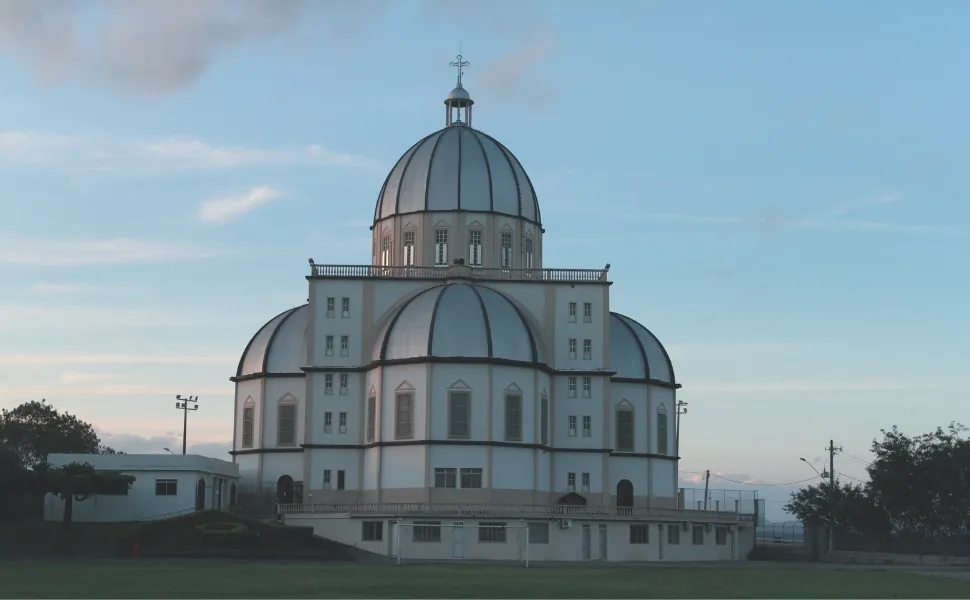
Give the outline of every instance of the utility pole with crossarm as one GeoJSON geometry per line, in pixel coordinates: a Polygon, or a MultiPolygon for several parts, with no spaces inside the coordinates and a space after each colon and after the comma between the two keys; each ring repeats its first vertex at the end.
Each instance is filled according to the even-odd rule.
{"type": "Polygon", "coordinates": [[[187,420],[188,412],[198,410],[198,396],[193,397],[189,396],[184,398],[180,395],[176,395],[176,408],[183,411],[183,431],[182,454],[185,455],[187,448],[187,420]]]}

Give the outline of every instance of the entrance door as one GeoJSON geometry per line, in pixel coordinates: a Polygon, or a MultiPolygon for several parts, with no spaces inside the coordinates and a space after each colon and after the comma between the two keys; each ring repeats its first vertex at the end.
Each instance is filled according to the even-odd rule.
{"type": "Polygon", "coordinates": [[[584,524],[582,527],[582,557],[585,561],[591,559],[591,528],[589,524],[584,524]]]}
{"type": "Polygon", "coordinates": [[[388,541],[390,545],[388,555],[397,557],[398,553],[398,549],[397,538],[399,534],[399,530],[397,522],[393,521],[388,521],[388,541]]]}
{"type": "Polygon", "coordinates": [[[452,538],[453,544],[453,558],[464,558],[464,542],[465,540],[463,522],[457,520],[453,525],[453,534],[452,538]]]}
{"type": "Polygon", "coordinates": [[[601,524],[599,527],[599,559],[605,561],[608,556],[607,552],[608,546],[608,534],[607,525],[601,524]]]}
{"type": "Polygon", "coordinates": [[[733,529],[729,531],[728,543],[730,544],[731,554],[731,560],[736,560],[736,533],[733,529]]]}

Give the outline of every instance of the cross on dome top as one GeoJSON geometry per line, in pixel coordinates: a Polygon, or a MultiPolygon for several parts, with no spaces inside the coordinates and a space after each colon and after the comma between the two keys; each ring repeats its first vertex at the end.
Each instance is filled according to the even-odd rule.
{"type": "Polygon", "coordinates": [[[462,87],[463,68],[468,66],[471,64],[467,61],[463,60],[463,56],[459,53],[456,58],[456,60],[449,63],[449,66],[457,68],[457,83],[458,87],[462,87]]]}

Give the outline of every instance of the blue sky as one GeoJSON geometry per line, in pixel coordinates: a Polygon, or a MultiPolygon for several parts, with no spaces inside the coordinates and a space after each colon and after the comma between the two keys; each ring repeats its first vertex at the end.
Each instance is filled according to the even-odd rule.
{"type": "MultiPolygon", "coordinates": [[[[913,434],[968,417],[970,333],[968,276],[970,160],[970,5],[959,0],[918,2],[615,1],[608,10],[579,2],[234,2],[219,0],[128,3],[117,1],[62,3],[15,0],[0,8],[0,174],[5,182],[0,224],[0,407],[43,397],[95,424],[109,441],[138,452],[178,444],[174,393],[199,394],[202,408],[192,418],[190,437],[200,451],[221,452],[231,436],[231,375],[240,350],[264,320],[306,299],[306,261],[366,264],[372,207],[387,170],[414,141],[443,125],[442,100],[453,84],[452,60],[460,45],[469,62],[465,82],[476,101],[475,124],[512,148],[533,177],[546,221],[546,266],[597,267],[612,263],[612,307],[642,321],[668,345],[690,410],[683,422],[682,469],[750,483],[786,483],[813,475],[798,457],[819,460],[830,437],[847,449],[836,470],[861,479],[870,441],[895,423],[913,434]]],[[[759,488],[781,500],[788,486],[759,488]]],[[[715,476],[712,487],[745,487],[715,476]]]]}

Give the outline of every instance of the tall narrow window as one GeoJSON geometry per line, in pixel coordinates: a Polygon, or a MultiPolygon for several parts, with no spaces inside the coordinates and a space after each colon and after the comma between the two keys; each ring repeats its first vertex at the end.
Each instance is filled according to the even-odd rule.
{"type": "Polygon", "coordinates": [[[512,394],[510,393],[505,395],[505,441],[522,441],[522,396],[518,394],[512,394]]]}
{"type": "Polygon", "coordinates": [[[583,397],[587,398],[591,397],[591,377],[587,376],[583,376],[583,397]]]}
{"type": "Polygon", "coordinates": [[[634,414],[632,410],[622,408],[616,411],[616,438],[615,447],[618,452],[634,452],[634,414]]]}
{"type": "Polygon", "coordinates": [[[482,230],[469,230],[469,264],[473,266],[482,266],[482,230]]]}
{"type": "Polygon", "coordinates": [[[568,358],[572,359],[576,359],[577,349],[577,340],[574,338],[568,338],[568,358]]]}
{"type": "Polygon", "coordinates": [[[568,436],[575,437],[577,433],[577,417],[574,415],[568,415],[568,436]]]}
{"type": "Polygon", "coordinates": [[[567,378],[567,392],[568,397],[576,397],[577,386],[576,377],[571,376],[567,378]]]}
{"type": "Polygon", "coordinates": [[[349,318],[350,308],[350,298],[345,296],[342,300],[342,309],[341,314],[342,318],[349,318]]]}
{"type": "Polygon", "coordinates": [[[296,441],[296,406],[292,404],[282,404],[278,406],[278,430],[277,445],[284,446],[295,445],[296,441]]]}
{"type": "Polygon", "coordinates": [[[333,395],[333,373],[326,373],[324,376],[325,386],[324,391],[325,395],[333,395]]]}
{"type": "Polygon", "coordinates": [[[337,470],[337,490],[345,490],[345,470],[337,470]]]}
{"type": "Polygon", "coordinates": [[[335,297],[327,297],[326,302],[327,318],[333,318],[335,309],[335,297]]]}
{"type": "Polygon", "coordinates": [[[451,391],[449,394],[448,417],[448,437],[452,439],[466,439],[470,437],[470,399],[471,401],[470,392],[462,391],[451,391]]]}
{"type": "Polygon", "coordinates": [[[549,412],[548,399],[544,394],[541,399],[541,406],[540,417],[541,421],[540,428],[541,433],[540,438],[542,445],[549,445],[549,437],[548,420],[549,412]]]}
{"type": "Polygon", "coordinates": [[[340,355],[345,357],[349,355],[349,336],[343,335],[340,341],[340,355]]]}
{"type": "Polygon", "coordinates": [[[581,491],[586,492],[590,492],[590,482],[591,478],[589,472],[583,472],[581,476],[581,491]]]}
{"type": "Polygon", "coordinates": [[[325,356],[333,356],[334,348],[334,335],[327,335],[325,339],[325,356]]]}
{"type": "Polygon", "coordinates": [[[576,488],[576,476],[575,472],[567,472],[567,491],[571,492],[575,492],[576,488]]]}
{"type": "Polygon", "coordinates": [[[513,252],[512,243],[512,233],[501,233],[501,264],[502,268],[512,268],[512,263],[513,252]]]}
{"type": "Polygon", "coordinates": [[[324,413],[324,433],[332,433],[332,417],[333,413],[328,411],[324,413]]]}
{"type": "Polygon", "coordinates": [[[413,436],[413,394],[409,393],[403,393],[396,396],[396,400],[395,439],[411,439],[413,436]]]}
{"type": "Polygon", "coordinates": [[[404,264],[407,266],[414,266],[415,231],[406,231],[403,236],[404,242],[404,264]]]}
{"type": "Polygon", "coordinates": [[[243,410],[242,429],[242,448],[250,448],[253,446],[254,428],[254,406],[245,406],[243,410]]]}
{"type": "Polygon", "coordinates": [[[340,412],[339,415],[338,428],[338,432],[342,434],[347,433],[347,419],[348,415],[347,412],[340,412]]]}
{"type": "Polygon", "coordinates": [[[577,302],[568,302],[568,322],[576,322],[577,318],[577,302]]]}
{"type": "Polygon", "coordinates": [[[587,323],[591,323],[592,319],[592,304],[589,302],[585,302],[583,306],[584,322],[587,323]]]}
{"type": "Polygon", "coordinates": [[[657,413],[657,454],[666,455],[669,453],[668,430],[668,420],[666,411],[660,409],[657,413]]]}
{"type": "Polygon", "coordinates": [[[582,425],[582,437],[591,437],[591,416],[583,416],[582,425]]]}
{"type": "Polygon", "coordinates": [[[323,472],[323,489],[327,490],[331,489],[331,485],[332,478],[331,480],[332,469],[325,469],[323,472]]]}
{"type": "Polygon", "coordinates": [[[366,431],[366,442],[374,442],[376,438],[376,396],[369,396],[367,400],[366,431]]]}
{"type": "Polygon", "coordinates": [[[448,231],[445,229],[436,229],[435,232],[434,262],[435,266],[447,266],[448,262],[448,231]]]}
{"type": "Polygon", "coordinates": [[[381,252],[380,257],[382,266],[390,266],[391,258],[391,241],[390,236],[383,236],[381,239],[381,252]]]}
{"type": "Polygon", "coordinates": [[[592,341],[589,339],[584,339],[583,344],[583,360],[592,360],[592,341]]]}
{"type": "Polygon", "coordinates": [[[340,395],[348,395],[348,385],[349,375],[345,373],[341,373],[339,378],[340,388],[340,395]]]}
{"type": "Polygon", "coordinates": [[[523,251],[525,262],[524,268],[529,269],[534,268],[534,254],[533,239],[530,237],[525,237],[523,244],[523,251]]]}

